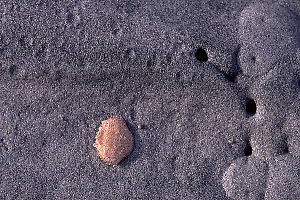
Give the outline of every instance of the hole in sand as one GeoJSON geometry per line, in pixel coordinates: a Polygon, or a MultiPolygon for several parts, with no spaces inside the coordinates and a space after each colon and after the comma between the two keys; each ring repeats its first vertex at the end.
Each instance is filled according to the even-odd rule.
{"type": "Polygon", "coordinates": [[[11,65],[8,70],[11,75],[15,75],[16,74],[17,66],[15,65],[11,65]]]}
{"type": "Polygon", "coordinates": [[[231,82],[235,82],[236,78],[237,75],[234,73],[230,72],[228,73],[224,73],[224,75],[227,79],[228,80],[231,82]]]}
{"type": "Polygon", "coordinates": [[[246,109],[247,113],[251,114],[249,115],[254,115],[256,112],[256,104],[254,100],[253,99],[249,99],[246,105],[246,109]]]}
{"type": "Polygon", "coordinates": [[[246,156],[250,156],[252,153],[252,147],[249,145],[247,145],[244,150],[245,157],[246,156]]]}
{"type": "Polygon", "coordinates": [[[202,62],[204,62],[208,61],[208,56],[206,51],[202,48],[198,48],[195,54],[196,59],[202,62]]]}

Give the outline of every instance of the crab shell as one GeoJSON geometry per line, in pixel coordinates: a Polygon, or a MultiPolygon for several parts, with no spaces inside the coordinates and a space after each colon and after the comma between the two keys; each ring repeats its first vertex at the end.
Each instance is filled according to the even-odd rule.
{"type": "Polygon", "coordinates": [[[100,126],[96,136],[96,140],[94,144],[98,151],[98,153],[102,160],[109,165],[116,165],[120,162],[131,153],[133,149],[134,141],[133,136],[126,125],[126,124],[122,117],[114,117],[104,121],[103,121],[101,126],[100,126]]]}

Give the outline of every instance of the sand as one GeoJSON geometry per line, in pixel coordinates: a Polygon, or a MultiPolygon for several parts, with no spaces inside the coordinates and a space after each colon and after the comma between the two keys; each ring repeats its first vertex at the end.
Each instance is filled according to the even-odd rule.
{"type": "Polygon", "coordinates": [[[300,96],[299,68],[300,58],[300,4],[297,0],[231,1],[150,1],[69,1],[55,2],[39,1],[35,3],[23,2],[0,2],[0,9],[0,128],[0,199],[199,199],[203,200],[258,199],[300,199],[299,144],[300,96]],[[115,116],[122,116],[134,138],[134,148],[131,154],[116,166],[108,166],[101,160],[93,146],[96,134],[102,121],[115,116]]]}

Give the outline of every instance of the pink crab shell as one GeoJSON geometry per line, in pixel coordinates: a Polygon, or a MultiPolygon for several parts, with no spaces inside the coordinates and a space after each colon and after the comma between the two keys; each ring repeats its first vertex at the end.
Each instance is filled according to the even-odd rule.
{"type": "Polygon", "coordinates": [[[102,160],[109,165],[115,166],[131,153],[133,149],[134,141],[133,136],[126,125],[126,124],[122,117],[114,117],[104,121],[103,121],[101,126],[100,126],[96,136],[96,140],[94,144],[98,151],[98,153],[102,160]]]}

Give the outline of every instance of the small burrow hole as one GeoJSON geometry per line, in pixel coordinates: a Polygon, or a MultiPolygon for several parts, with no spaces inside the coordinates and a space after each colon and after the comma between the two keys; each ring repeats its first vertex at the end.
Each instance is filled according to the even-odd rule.
{"type": "Polygon", "coordinates": [[[15,65],[11,65],[8,70],[11,75],[15,75],[16,74],[17,66],[15,65]]]}
{"type": "Polygon", "coordinates": [[[252,153],[252,147],[249,145],[247,145],[244,150],[244,155],[246,156],[250,156],[252,153]]]}
{"type": "Polygon", "coordinates": [[[21,46],[25,46],[25,39],[23,37],[19,39],[19,43],[21,46]]]}
{"type": "Polygon", "coordinates": [[[208,56],[206,51],[202,48],[198,48],[195,54],[196,59],[202,62],[204,62],[208,61],[208,56]]]}
{"type": "Polygon", "coordinates": [[[69,11],[66,17],[66,19],[67,23],[72,24],[73,23],[75,18],[73,14],[70,12],[69,11]]]}
{"type": "Polygon", "coordinates": [[[256,104],[254,100],[252,99],[248,99],[246,105],[246,109],[247,113],[251,114],[249,115],[254,115],[256,112],[256,108],[257,110],[256,105],[256,104]]]}

